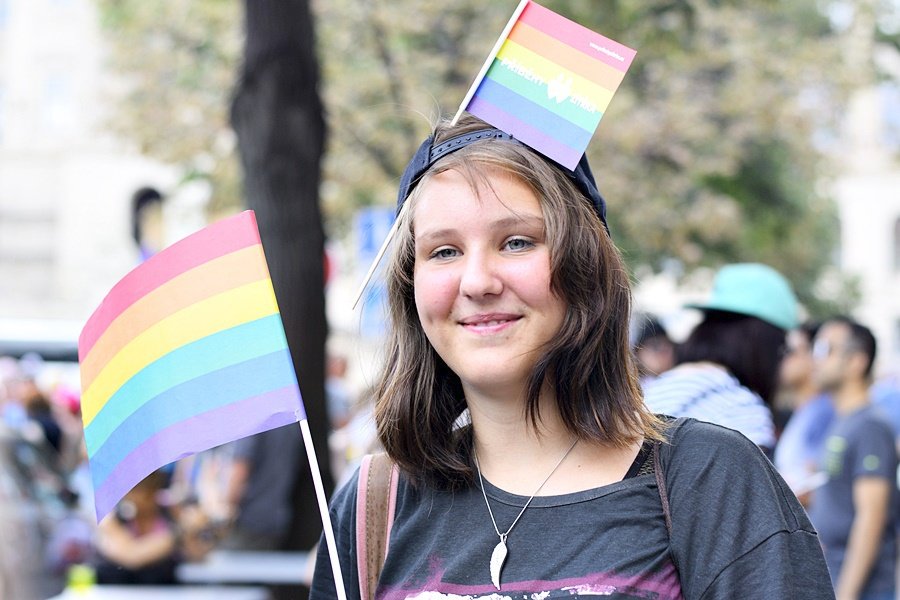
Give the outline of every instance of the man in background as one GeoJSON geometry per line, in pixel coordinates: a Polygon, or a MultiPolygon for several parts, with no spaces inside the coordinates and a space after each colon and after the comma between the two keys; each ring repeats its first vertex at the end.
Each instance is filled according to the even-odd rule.
{"type": "Polygon", "coordinates": [[[815,378],[812,346],[820,324],[808,322],[789,332],[786,339],[785,354],[780,367],[779,380],[779,391],[781,396],[786,399],[792,413],[776,445],[774,456],[774,464],[803,504],[808,507],[809,494],[817,485],[822,483],[820,467],[826,436],[834,416],[834,408],[828,395],[820,392],[815,378]]]}
{"type": "Polygon", "coordinates": [[[820,389],[831,394],[836,416],[826,442],[822,465],[828,479],[814,494],[811,501],[810,518],[818,530],[838,600],[881,600],[895,597],[897,476],[898,457],[890,424],[871,403],[869,390],[876,351],[876,340],[869,329],[848,318],[841,317],[826,321],[816,336],[813,351],[816,379],[820,389]]]}

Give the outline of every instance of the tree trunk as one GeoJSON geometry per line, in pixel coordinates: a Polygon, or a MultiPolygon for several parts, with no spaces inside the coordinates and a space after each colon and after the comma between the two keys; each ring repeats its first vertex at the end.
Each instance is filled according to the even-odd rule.
{"type": "MultiPolygon", "coordinates": [[[[333,489],[327,445],[328,424],[324,386],[326,325],[323,268],[324,235],[318,197],[325,130],[322,104],[317,91],[318,74],[312,17],[307,0],[245,0],[246,30],[244,62],[232,104],[231,121],[238,138],[247,205],[255,211],[273,281],[327,492],[333,489]]],[[[321,524],[308,465],[304,460],[298,473],[285,475],[295,477],[295,514],[289,544],[294,549],[308,549],[319,539],[321,524]]]]}

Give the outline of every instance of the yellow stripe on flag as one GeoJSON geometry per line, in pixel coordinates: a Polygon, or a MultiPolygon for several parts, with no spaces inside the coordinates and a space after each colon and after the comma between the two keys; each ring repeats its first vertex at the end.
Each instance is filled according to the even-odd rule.
{"type": "Polygon", "coordinates": [[[101,335],[81,363],[82,386],[89,388],[104,366],[125,346],[143,331],[172,314],[207,298],[251,282],[267,279],[268,275],[261,245],[257,244],[227,254],[204,263],[168,281],[140,298],[120,314],[101,335]]]}
{"type": "Polygon", "coordinates": [[[604,112],[610,103],[613,92],[600,86],[577,74],[508,39],[504,44],[497,56],[498,61],[505,61],[525,70],[547,83],[562,75],[564,80],[572,84],[568,89],[568,97],[585,99],[591,103],[596,111],[604,112]]]}
{"type": "Polygon", "coordinates": [[[247,322],[278,313],[277,305],[270,278],[239,287],[214,296],[185,308],[164,319],[137,336],[106,364],[82,397],[82,417],[86,428],[106,402],[122,385],[148,365],[175,349],[215,333],[247,322]]]}

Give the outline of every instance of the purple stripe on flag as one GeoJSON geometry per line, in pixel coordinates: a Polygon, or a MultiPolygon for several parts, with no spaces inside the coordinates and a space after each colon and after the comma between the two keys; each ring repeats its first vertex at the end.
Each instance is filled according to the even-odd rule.
{"type": "MultiPolygon", "coordinates": [[[[295,385],[283,388],[245,399],[182,421],[162,430],[141,445],[122,460],[101,485],[95,487],[95,503],[98,522],[115,507],[116,503],[134,486],[155,470],[186,456],[212,448],[234,440],[286,425],[295,423],[306,418],[302,403],[298,404],[299,390],[295,385]]],[[[297,435],[302,435],[298,427],[297,435]]]]}
{"type": "Polygon", "coordinates": [[[568,146],[531,125],[513,116],[502,109],[480,98],[476,95],[469,104],[466,110],[475,116],[512,135],[517,139],[573,171],[584,153],[584,149],[578,150],[568,146]]]}
{"type": "MultiPolygon", "coordinates": [[[[93,480],[97,488],[125,457],[157,433],[183,420],[207,413],[221,407],[295,384],[296,380],[290,365],[291,358],[286,349],[260,356],[205,374],[175,386],[151,399],[130,414],[126,414],[109,432],[105,439],[101,436],[93,436],[90,426],[85,430],[86,442],[93,480]]],[[[295,404],[300,405],[301,401],[298,393],[295,404]]]]}

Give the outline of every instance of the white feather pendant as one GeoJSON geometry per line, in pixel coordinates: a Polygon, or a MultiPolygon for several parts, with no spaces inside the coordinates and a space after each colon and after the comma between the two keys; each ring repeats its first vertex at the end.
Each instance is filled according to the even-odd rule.
{"type": "Polygon", "coordinates": [[[504,540],[501,540],[494,549],[490,561],[490,570],[492,583],[493,583],[498,591],[501,589],[500,580],[501,572],[508,554],[508,550],[504,540]]]}

